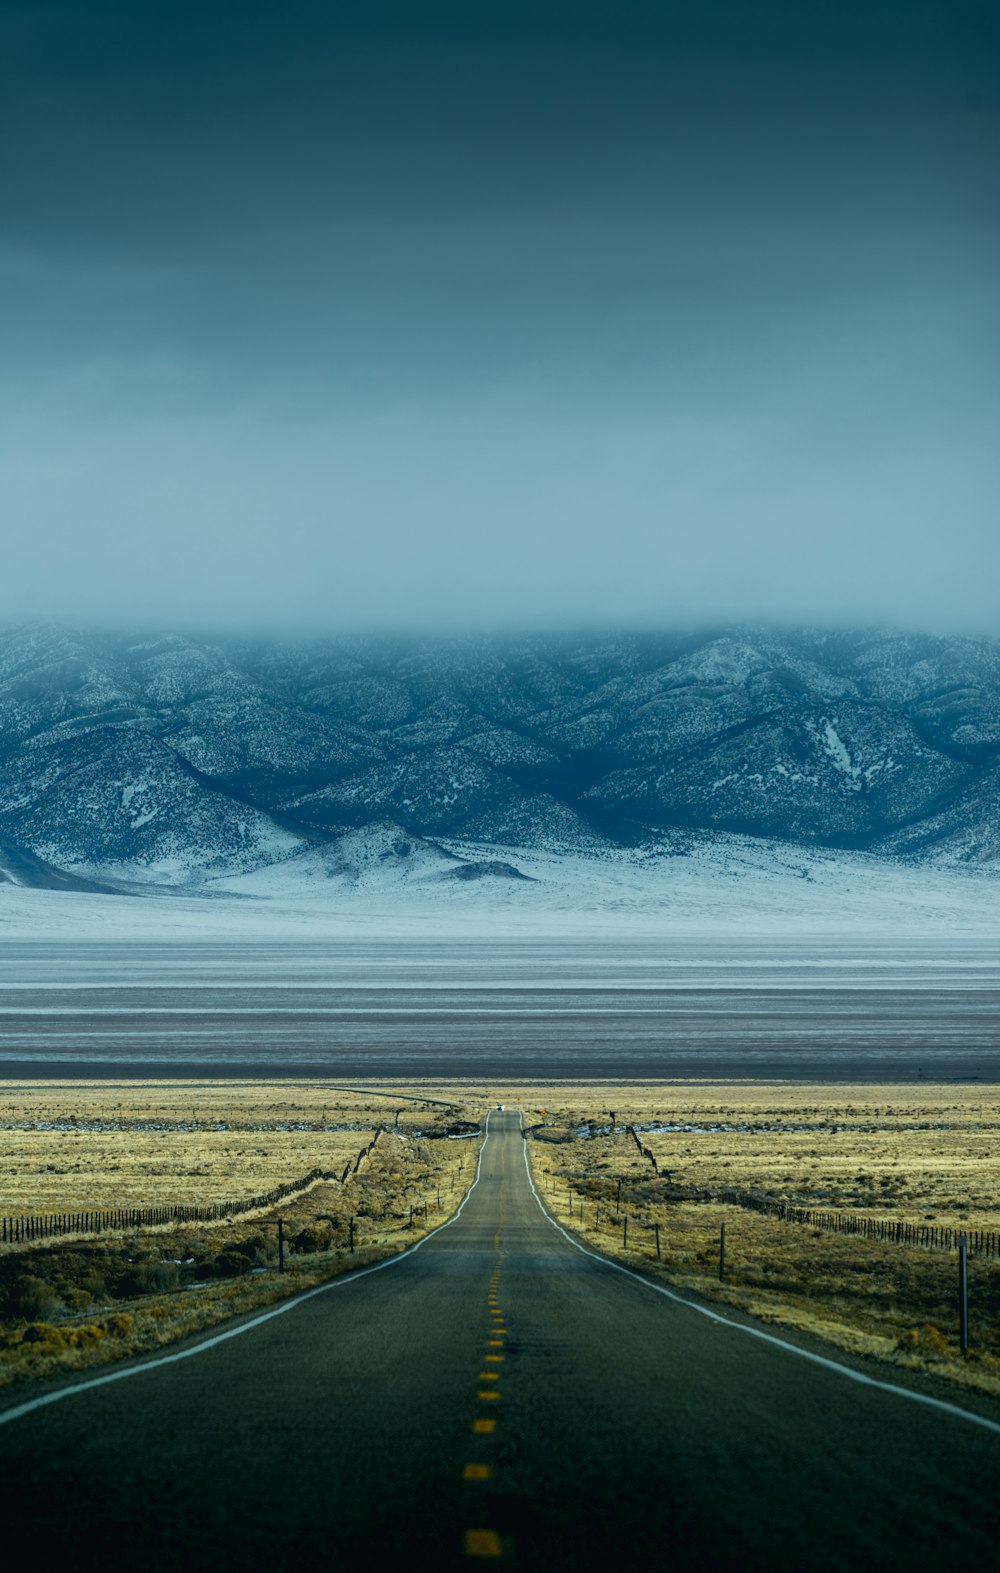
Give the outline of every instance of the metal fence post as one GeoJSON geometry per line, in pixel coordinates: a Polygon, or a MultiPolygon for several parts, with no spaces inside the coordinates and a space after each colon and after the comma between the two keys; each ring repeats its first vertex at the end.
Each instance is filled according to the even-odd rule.
{"type": "Polygon", "coordinates": [[[721,1221],[720,1230],[719,1259],[719,1281],[725,1283],[725,1221],[721,1221]]]}
{"type": "Polygon", "coordinates": [[[279,1218],[277,1226],[278,1234],[278,1249],[279,1273],[284,1273],[285,1269],[284,1238],[284,1231],[283,1220],[279,1218]]]}

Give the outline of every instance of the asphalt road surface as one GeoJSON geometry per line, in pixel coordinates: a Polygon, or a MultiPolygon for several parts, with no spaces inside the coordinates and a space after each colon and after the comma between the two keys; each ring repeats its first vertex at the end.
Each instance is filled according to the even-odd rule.
{"type": "Polygon", "coordinates": [[[33,1569],[212,1569],[463,1568],[497,1561],[535,1573],[619,1567],[714,1570],[909,1570],[995,1567],[999,1516],[995,1491],[1000,1429],[870,1384],[671,1299],[576,1247],[547,1219],[530,1187],[517,1115],[493,1113],[477,1183],[459,1217],[402,1260],[346,1279],[171,1360],[75,1392],[26,1413],[0,1411],[0,1507],[8,1548],[18,1532],[33,1569]]]}

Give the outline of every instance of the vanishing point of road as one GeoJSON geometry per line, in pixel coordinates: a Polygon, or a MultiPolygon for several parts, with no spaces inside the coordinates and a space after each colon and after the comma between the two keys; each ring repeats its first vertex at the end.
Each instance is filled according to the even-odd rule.
{"type": "Polygon", "coordinates": [[[883,1384],[878,1368],[825,1363],[670,1296],[575,1245],[548,1217],[531,1189],[518,1115],[493,1112],[476,1183],[459,1215],[402,1258],[346,1277],[212,1336],[29,1401],[11,1397],[0,1422],[0,1503],[8,1547],[18,1535],[36,1569],[179,1570],[460,1569],[497,1561],[534,1573],[628,1567],[804,1573],[808,1570],[936,1570],[997,1565],[999,1425],[883,1384]]]}

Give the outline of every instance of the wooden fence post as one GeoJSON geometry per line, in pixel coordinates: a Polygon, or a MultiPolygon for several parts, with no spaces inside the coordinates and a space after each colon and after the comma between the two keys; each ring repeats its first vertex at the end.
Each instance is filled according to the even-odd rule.
{"type": "Polygon", "coordinates": [[[659,1260],[661,1256],[660,1233],[660,1226],[658,1220],[654,1224],[655,1235],[656,1255],[659,1260]]]}
{"type": "Polygon", "coordinates": [[[723,1220],[720,1226],[719,1265],[719,1281],[725,1283],[725,1221],[723,1220]]]}
{"type": "Polygon", "coordinates": [[[959,1299],[960,1345],[963,1358],[967,1358],[969,1347],[968,1308],[968,1281],[967,1238],[963,1232],[958,1239],[959,1263],[959,1299]]]}
{"type": "Polygon", "coordinates": [[[277,1226],[278,1234],[278,1243],[279,1273],[284,1273],[285,1269],[284,1240],[284,1232],[283,1219],[279,1218],[277,1226]]]}

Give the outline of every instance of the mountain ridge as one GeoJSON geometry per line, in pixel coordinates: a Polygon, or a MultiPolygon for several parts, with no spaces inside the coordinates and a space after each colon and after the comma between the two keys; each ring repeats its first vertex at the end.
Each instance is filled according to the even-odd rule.
{"type": "Polygon", "coordinates": [[[415,837],[550,849],[658,845],[714,833],[893,856],[979,863],[1000,857],[1000,640],[894,632],[731,628],[706,632],[297,639],[196,639],[187,635],[91,631],[38,623],[0,633],[0,838],[54,867],[88,877],[185,883],[265,867],[368,826],[388,823],[415,837]]]}

